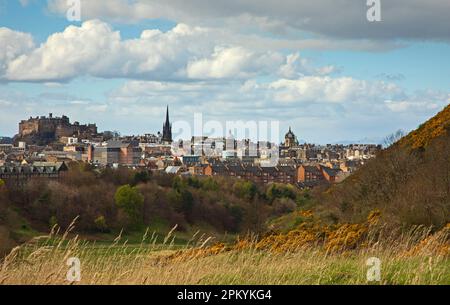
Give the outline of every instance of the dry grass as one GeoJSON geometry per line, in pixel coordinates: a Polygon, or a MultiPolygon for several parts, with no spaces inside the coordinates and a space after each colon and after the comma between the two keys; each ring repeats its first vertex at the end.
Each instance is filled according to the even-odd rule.
{"type": "Polygon", "coordinates": [[[450,262],[448,252],[448,227],[435,234],[424,228],[416,228],[409,232],[395,237],[367,234],[365,241],[355,248],[338,251],[327,251],[326,243],[301,243],[295,249],[290,247],[285,251],[271,251],[257,246],[262,241],[242,240],[234,245],[228,246],[219,244],[210,246],[211,240],[196,236],[181,251],[173,245],[173,230],[169,233],[162,244],[158,243],[154,235],[145,234],[140,245],[129,245],[119,237],[110,245],[104,246],[83,242],[76,237],[68,239],[68,231],[63,234],[55,232],[44,238],[38,238],[27,244],[13,250],[2,262],[0,273],[0,284],[71,284],[65,279],[69,268],[66,264],[68,257],[78,257],[81,262],[81,281],[74,284],[367,284],[366,275],[367,270],[366,261],[369,257],[378,257],[381,261],[381,284],[450,284],[450,262]]]}

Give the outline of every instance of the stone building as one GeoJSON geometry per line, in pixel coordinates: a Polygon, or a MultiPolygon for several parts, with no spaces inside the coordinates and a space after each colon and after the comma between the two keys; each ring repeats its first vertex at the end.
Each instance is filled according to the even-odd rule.
{"type": "Polygon", "coordinates": [[[115,165],[115,164],[120,165],[130,166],[139,164],[142,151],[139,147],[134,146],[130,143],[115,140],[111,140],[101,145],[97,146],[90,145],[88,148],[88,162],[95,164],[106,166],[115,165]]]}
{"type": "Polygon", "coordinates": [[[19,133],[16,139],[24,141],[28,144],[46,145],[55,141],[56,141],[62,137],[75,137],[81,139],[87,139],[97,134],[97,126],[93,124],[82,125],[78,122],[71,123],[68,117],[64,115],[61,117],[53,117],[51,112],[48,117],[43,116],[35,118],[31,117],[27,120],[22,120],[19,124],[19,133]]]}

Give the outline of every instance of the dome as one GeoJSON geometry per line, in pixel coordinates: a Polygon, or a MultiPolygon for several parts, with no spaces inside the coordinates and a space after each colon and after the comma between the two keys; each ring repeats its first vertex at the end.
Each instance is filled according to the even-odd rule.
{"type": "Polygon", "coordinates": [[[289,127],[289,131],[286,133],[285,138],[294,139],[295,139],[295,135],[294,134],[291,130],[291,127],[289,127]]]}

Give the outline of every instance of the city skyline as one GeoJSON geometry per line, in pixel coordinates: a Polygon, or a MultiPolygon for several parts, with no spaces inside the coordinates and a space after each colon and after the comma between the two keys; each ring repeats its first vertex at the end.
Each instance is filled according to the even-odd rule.
{"type": "Polygon", "coordinates": [[[300,138],[313,143],[355,142],[366,139],[375,143],[399,129],[410,131],[435,114],[450,102],[448,86],[450,67],[449,25],[445,15],[450,5],[445,1],[416,2],[402,17],[395,13],[411,3],[403,0],[385,4],[381,22],[369,23],[365,18],[367,8],[366,4],[348,5],[351,9],[330,15],[325,7],[334,7],[331,2],[321,0],[322,8],[317,10],[302,3],[291,3],[278,7],[271,1],[249,1],[245,7],[234,3],[223,4],[226,10],[219,10],[203,1],[169,2],[128,1],[122,0],[89,2],[81,0],[81,21],[70,21],[66,19],[67,1],[0,1],[0,40],[9,52],[0,51],[0,105],[2,113],[0,136],[11,136],[17,132],[16,125],[20,119],[52,112],[86,122],[96,122],[102,130],[118,130],[124,134],[139,134],[159,130],[167,103],[173,110],[173,121],[192,119],[195,112],[201,112],[206,120],[224,121],[229,120],[280,120],[280,139],[290,125],[300,138]],[[422,11],[432,11],[436,17],[423,19],[422,11]],[[205,8],[201,13],[194,9],[200,3],[205,8]],[[416,27],[421,23],[427,32],[416,27]],[[328,22],[339,26],[327,27],[328,22]]]}
{"type": "MultiPolygon", "coordinates": [[[[182,140],[182,141],[191,140],[191,138],[228,138],[232,137],[236,140],[250,140],[253,142],[269,142],[276,145],[281,144],[288,134],[293,135],[297,144],[315,144],[319,145],[332,144],[384,144],[385,138],[376,141],[367,138],[355,141],[338,141],[326,143],[315,143],[296,136],[290,125],[287,129],[280,129],[279,122],[271,122],[263,121],[259,122],[253,121],[228,121],[224,124],[218,121],[203,121],[201,114],[195,113],[192,125],[186,120],[173,122],[169,117],[170,107],[167,105],[164,119],[160,118],[163,123],[162,129],[151,130],[141,133],[124,134],[119,130],[114,130],[98,129],[101,134],[105,132],[116,134],[120,137],[136,137],[148,135],[160,136],[162,142],[170,143],[182,140]],[[175,123],[176,130],[172,136],[172,125],[175,123]],[[279,132],[272,136],[271,127],[279,132]],[[188,123],[187,130],[182,129],[188,123]],[[252,129],[252,123],[256,127],[252,129]],[[221,127],[217,128],[218,123],[221,127]],[[196,115],[200,115],[200,119],[196,115]]],[[[22,124],[29,124],[33,127],[35,121],[51,119],[56,120],[66,120],[68,124],[85,127],[92,126],[97,130],[97,122],[81,122],[75,118],[70,118],[64,114],[60,115],[52,113],[44,115],[32,115],[27,118],[21,119],[18,123],[18,131],[12,135],[2,135],[1,137],[13,138],[22,134],[22,124]]]]}

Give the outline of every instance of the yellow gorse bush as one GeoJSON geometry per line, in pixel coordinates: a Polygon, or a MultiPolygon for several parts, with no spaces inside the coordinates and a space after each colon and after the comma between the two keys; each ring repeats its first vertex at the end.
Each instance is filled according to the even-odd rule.
{"type": "Polygon", "coordinates": [[[258,240],[252,240],[251,238],[239,239],[234,245],[228,246],[222,243],[217,243],[209,247],[204,247],[178,251],[169,257],[170,260],[181,260],[216,255],[223,252],[232,251],[239,251],[253,249],[260,251],[266,251],[277,254],[295,252],[304,247],[321,246],[325,251],[334,253],[354,249],[362,244],[367,233],[370,227],[376,225],[381,214],[377,209],[369,214],[367,221],[362,224],[344,224],[333,226],[322,224],[319,220],[315,219],[312,211],[299,211],[298,214],[308,219],[297,227],[297,228],[286,233],[272,233],[258,240]]]}
{"type": "Polygon", "coordinates": [[[400,140],[400,144],[405,146],[410,145],[413,149],[426,147],[432,140],[436,138],[446,134],[449,127],[450,117],[450,105],[434,117],[425,123],[420,127],[416,130],[412,132],[407,136],[400,140]]]}
{"type": "MultiPolygon", "coordinates": [[[[328,254],[341,254],[349,253],[348,251],[364,249],[373,244],[377,244],[377,239],[371,240],[371,233],[376,233],[379,228],[381,213],[378,209],[370,212],[365,222],[354,224],[340,224],[332,226],[320,223],[310,211],[304,212],[297,212],[303,215],[308,215],[308,220],[300,224],[297,228],[286,233],[271,233],[258,240],[250,238],[238,239],[235,244],[228,246],[223,243],[217,243],[210,246],[178,251],[171,255],[165,258],[165,261],[183,261],[195,258],[201,258],[209,256],[216,255],[226,252],[237,252],[251,250],[276,254],[294,253],[306,249],[318,249],[328,254]]],[[[400,256],[430,255],[450,256],[450,247],[448,240],[450,229],[450,223],[440,231],[433,234],[426,234],[422,235],[417,242],[413,241],[412,246],[400,256]]]]}
{"type": "Polygon", "coordinates": [[[444,228],[434,234],[430,235],[423,239],[416,245],[411,249],[405,252],[403,256],[415,256],[419,255],[426,256],[441,256],[446,257],[450,256],[450,239],[449,241],[450,233],[450,222],[444,228]]]}

